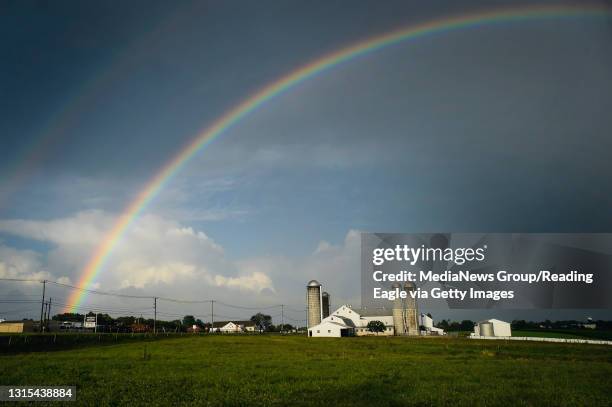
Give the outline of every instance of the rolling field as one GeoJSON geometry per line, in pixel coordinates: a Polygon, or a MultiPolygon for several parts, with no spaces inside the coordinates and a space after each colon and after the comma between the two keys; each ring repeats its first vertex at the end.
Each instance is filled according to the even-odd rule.
{"type": "Polygon", "coordinates": [[[612,346],[533,343],[437,338],[350,338],[332,339],[264,335],[260,336],[197,336],[89,347],[51,352],[36,352],[0,355],[0,385],[76,385],[79,404],[143,404],[252,405],[405,405],[409,404],[496,405],[611,405],[612,346]]]}

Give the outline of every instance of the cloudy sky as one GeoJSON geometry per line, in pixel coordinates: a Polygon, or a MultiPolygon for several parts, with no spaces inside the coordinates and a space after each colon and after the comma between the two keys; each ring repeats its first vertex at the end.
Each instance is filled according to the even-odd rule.
{"type": "MultiPolygon", "coordinates": [[[[434,35],[388,47],[326,71],[265,104],[199,153],[163,190],[128,231],[91,287],[103,290],[191,299],[198,298],[259,307],[282,303],[296,310],[304,308],[304,285],[311,277],[322,281],[336,305],[346,301],[359,305],[359,232],[610,232],[612,228],[612,135],[612,21],[606,18],[578,18],[537,20],[483,26],[434,35]]],[[[48,279],[76,285],[85,264],[126,205],[166,161],[218,117],[264,85],[325,54],[376,35],[432,19],[509,5],[502,1],[483,1],[382,2],[367,1],[91,2],[3,1],[0,13],[0,105],[0,277],[48,279]]],[[[90,296],[84,308],[140,310],[136,301],[90,296]]],[[[39,295],[37,286],[2,283],[0,293],[9,298],[39,295]]],[[[188,305],[167,304],[168,315],[201,312],[188,305]]],[[[16,305],[0,305],[10,318],[28,307],[16,305]]],[[[68,294],[59,289],[53,293],[61,304],[68,294]]]]}

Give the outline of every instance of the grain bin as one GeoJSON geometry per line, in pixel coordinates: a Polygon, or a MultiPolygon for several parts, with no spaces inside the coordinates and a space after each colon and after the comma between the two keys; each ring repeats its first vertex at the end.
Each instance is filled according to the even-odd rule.
{"type": "Polygon", "coordinates": [[[321,284],[315,280],[311,280],[307,285],[307,300],[308,316],[307,327],[310,328],[321,323],[322,315],[322,303],[321,288],[321,284]]]}
{"type": "Polygon", "coordinates": [[[493,325],[491,322],[483,322],[479,324],[479,332],[481,336],[494,336],[493,325]]]}

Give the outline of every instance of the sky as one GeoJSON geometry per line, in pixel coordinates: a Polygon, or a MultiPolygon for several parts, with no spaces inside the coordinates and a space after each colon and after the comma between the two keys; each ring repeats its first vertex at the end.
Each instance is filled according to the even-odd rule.
{"type": "MultiPolygon", "coordinates": [[[[91,288],[102,290],[189,299],[202,298],[259,307],[282,303],[296,310],[304,309],[305,283],[316,277],[332,295],[332,304],[359,303],[359,232],[610,232],[612,228],[612,167],[608,159],[612,146],[612,20],[575,18],[498,24],[433,35],[381,49],[324,72],[263,105],[198,154],[165,188],[130,228],[91,288]]],[[[215,119],[266,84],[319,57],[369,37],[437,18],[518,4],[553,4],[557,2],[451,1],[350,1],[298,2],[294,1],[60,2],[3,0],[0,9],[0,152],[0,277],[47,279],[75,285],[87,261],[122,210],[163,164],[215,119]]],[[[91,295],[83,308],[149,310],[151,305],[91,295]]],[[[39,285],[3,283],[0,292],[7,298],[39,295],[39,285]]],[[[529,318],[583,317],[584,311],[543,311],[508,315],[529,318]]],[[[164,304],[169,314],[196,313],[190,305],[164,304]]],[[[475,317],[485,313],[464,311],[438,317],[475,317]]],[[[33,311],[24,306],[11,314],[0,304],[7,316],[33,311]]],[[[60,303],[67,295],[58,288],[54,294],[60,303]]],[[[609,309],[589,313],[609,318],[609,309]]],[[[302,312],[289,315],[299,321],[302,312]]]]}

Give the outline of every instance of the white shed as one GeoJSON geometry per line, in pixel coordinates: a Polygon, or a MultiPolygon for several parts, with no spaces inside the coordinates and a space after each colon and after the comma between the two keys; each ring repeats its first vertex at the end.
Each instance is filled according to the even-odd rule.
{"type": "Polygon", "coordinates": [[[349,336],[353,334],[354,330],[353,328],[345,324],[340,322],[332,321],[326,318],[319,324],[312,327],[308,329],[308,333],[309,337],[338,337],[349,336]]]}

